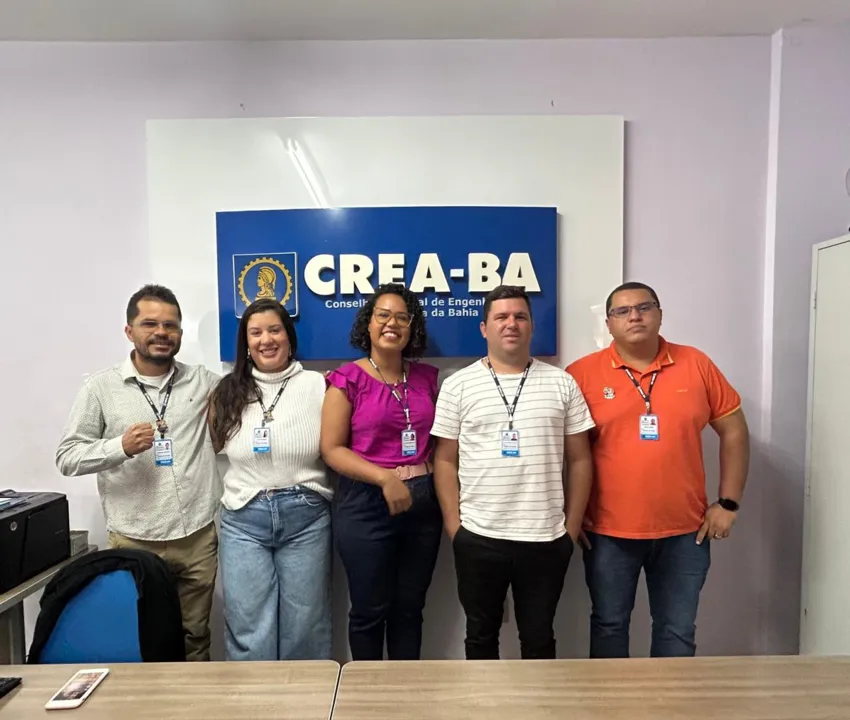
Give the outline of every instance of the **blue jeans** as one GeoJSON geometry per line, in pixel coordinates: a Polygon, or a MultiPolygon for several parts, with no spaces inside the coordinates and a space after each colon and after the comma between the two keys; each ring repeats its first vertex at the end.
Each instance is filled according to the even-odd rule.
{"type": "Polygon", "coordinates": [[[332,652],[332,626],[331,591],[332,549],[330,503],[314,491],[297,486],[280,490],[263,491],[237,512],[222,509],[220,527],[220,567],[224,592],[225,646],[227,660],[277,660],[330,659],[332,652]]]}
{"type": "Polygon", "coordinates": [[[442,518],[431,476],[422,476],[406,482],[414,503],[407,512],[391,517],[380,487],[340,477],[340,489],[335,506],[334,524],[337,547],[348,578],[351,606],[349,616],[349,644],[353,660],[383,660],[385,635],[387,655],[390,660],[417,660],[420,656],[423,617],[422,613],[436,562],[442,536],[442,518]]]}
{"type": "Polygon", "coordinates": [[[695,543],[696,533],[653,540],[623,539],[586,532],[593,549],[584,551],[585,576],[592,603],[590,626],[590,658],[624,658],[629,656],[629,627],[641,570],[645,571],[652,624],[651,657],[689,657],[695,654],[695,626],[699,597],[710,566],[710,543],[706,538],[700,546],[695,543]]]}

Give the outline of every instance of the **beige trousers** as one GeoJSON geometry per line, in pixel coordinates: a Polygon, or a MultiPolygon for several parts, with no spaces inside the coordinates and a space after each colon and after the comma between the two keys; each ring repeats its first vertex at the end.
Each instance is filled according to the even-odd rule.
{"type": "Polygon", "coordinates": [[[162,541],[150,541],[131,539],[110,531],[108,538],[109,547],[147,550],[161,557],[165,561],[176,578],[181,607],[187,659],[191,661],[208,661],[210,657],[210,617],[217,571],[217,558],[218,540],[215,524],[211,523],[187,537],[176,540],[162,541]]]}

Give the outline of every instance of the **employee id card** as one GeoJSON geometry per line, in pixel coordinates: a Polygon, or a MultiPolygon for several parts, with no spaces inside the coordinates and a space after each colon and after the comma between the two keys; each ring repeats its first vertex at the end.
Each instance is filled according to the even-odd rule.
{"type": "Polygon", "coordinates": [[[154,441],[154,453],[155,465],[159,467],[169,466],[173,466],[173,444],[171,438],[162,438],[154,441]]]}
{"type": "Polygon", "coordinates": [[[501,455],[504,457],[517,457],[520,455],[519,446],[519,432],[513,429],[501,430],[501,455]]]}
{"type": "Polygon", "coordinates": [[[411,457],[417,455],[417,434],[415,430],[409,429],[401,431],[401,437],[402,457],[411,457]]]}
{"type": "Polygon", "coordinates": [[[253,453],[269,453],[271,448],[270,444],[271,428],[264,426],[253,428],[253,453]]]}
{"type": "Polygon", "coordinates": [[[658,417],[653,414],[645,414],[640,416],[640,426],[639,424],[640,439],[643,440],[657,441],[659,438],[659,432],[658,417]]]}

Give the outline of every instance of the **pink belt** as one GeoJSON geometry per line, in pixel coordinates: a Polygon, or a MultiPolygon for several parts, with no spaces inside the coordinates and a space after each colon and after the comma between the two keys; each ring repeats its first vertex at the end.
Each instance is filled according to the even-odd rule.
{"type": "Polygon", "coordinates": [[[426,462],[415,465],[399,466],[394,469],[401,480],[406,480],[430,474],[433,472],[433,466],[431,462],[426,462]]]}

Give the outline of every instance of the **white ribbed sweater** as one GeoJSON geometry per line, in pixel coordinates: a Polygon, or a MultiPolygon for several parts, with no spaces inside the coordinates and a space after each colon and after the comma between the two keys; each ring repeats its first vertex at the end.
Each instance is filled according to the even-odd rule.
{"type": "Polygon", "coordinates": [[[294,361],[284,371],[277,373],[263,373],[254,368],[253,374],[266,407],[270,407],[283,381],[289,379],[273,414],[274,420],[268,426],[271,431],[271,453],[253,453],[253,428],[261,426],[263,413],[259,403],[250,403],[243,412],[241,429],[224,445],[223,453],[228,457],[229,466],[223,477],[224,492],[221,503],[229,510],[239,510],[261,491],[301,485],[316,491],[330,500],[333,494],[329,483],[327,469],[320,457],[320,434],[321,412],[325,391],[325,382],[321,373],[304,370],[300,362],[294,361]]]}

